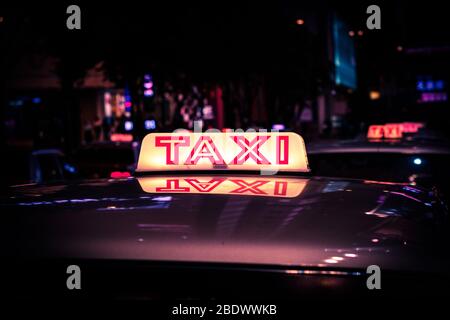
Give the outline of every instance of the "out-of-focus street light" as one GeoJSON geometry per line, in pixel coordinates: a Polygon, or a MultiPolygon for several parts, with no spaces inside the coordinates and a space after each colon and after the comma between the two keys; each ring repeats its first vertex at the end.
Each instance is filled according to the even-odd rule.
{"type": "Polygon", "coordinates": [[[396,50],[399,52],[403,51],[403,47],[399,45],[400,46],[397,46],[396,50]]]}
{"type": "Polygon", "coordinates": [[[133,130],[134,126],[133,122],[128,120],[126,122],[125,120],[124,127],[125,131],[127,131],[128,132],[133,130]]]}
{"type": "Polygon", "coordinates": [[[349,31],[349,36],[351,37],[355,36],[355,32],[353,31],[349,31]]]}
{"type": "Polygon", "coordinates": [[[302,19],[297,19],[296,22],[297,25],[302,25],[306,22],[302,19]]]}
{"type": "Polygon", "coordinates": [[[377,91],[373,90],[369,92],[369,98],[372,100],[378,100],[380,97],[381,96],[379,91],[377,91]]]}
{"type": "Polygon", "coordinates": [[[364,32],[361,30],[360,30],[357,32],[358,36],[363,36],[364,32]]]}

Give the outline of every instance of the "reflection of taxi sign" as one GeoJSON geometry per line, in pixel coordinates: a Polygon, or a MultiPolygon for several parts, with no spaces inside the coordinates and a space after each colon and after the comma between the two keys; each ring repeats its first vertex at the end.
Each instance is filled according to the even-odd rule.
{"type": "Polygon", "coordinates": [[[209,194],[244,195],[274,197],[285,197],[289,198],[296,197],[301,193],[307,184],[307,180],[288,178],[263,177],[259,176],[251,177],[223,177],[217,176],[213,177],[203,176],[198,177],[194,176],[180,177],[165,177],[148,176],[137,178],[144,192],[151,193],[171,193],[184,194],[182,193],[209,194]]]}
{"type": "Polygon", "coordinates": [[[136,172],[157,171],[192,170],[272,170],[282,171],[305,172],[309,171],[305,147],[303,139],[295,133],[267,132],[236,133],[230,132],[217,132],[213,133],[150,133],[143,140],[136,172]]]}

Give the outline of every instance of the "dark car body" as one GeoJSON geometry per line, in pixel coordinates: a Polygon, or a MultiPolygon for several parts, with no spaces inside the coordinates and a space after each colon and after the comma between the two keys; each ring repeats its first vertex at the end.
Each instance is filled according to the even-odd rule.
{"type": "Polygon", "coordinates": [[[78,178],[78,174],[77,169],[66,156],[63,152],[57,149],[43,149],[32,152],[30,158],[30,182],[39,183],[45,183],[57,181],[65,181],[78,178]]]}
{"type": "Polygon", "coordinates": [[[80,172],[80,176],[87,179],[109,178],[113,172],[126,172],[131,175],[134,171],[139,153],[139,143],[135,142],[97,142],[95,143],[87,144],[79,148],[73,155],[74,160],[80,172]]]}
{"type": "Polygon", "coordinates": [[[389,184],[370,181],[291,176],[223,175],[199,175],[194,178],[204,184],[216,179],[236,186],[216,193],[183,188],[178,191],[151,191],[149,184],[165,186],[168,181],[191,182],[194,177],[187,175],[153,175],[135,178],[85,181],[71,184],[35,185],[14,188],[1,201],[5,239],[11,239],[1,252],[10,267],[8,279],[15,297],[72,297],[65,287],[66,267],[71,264],[79,265],[85,277],[83,298],[146,299],[177,298],[184,299],[230,297],[264,298],[271,297],[294,299],[301,297],[318,298],[343,294],[368,294],[366,268],[370,265],[378,265],[383,271],[384,294],[416,296],[424,294],[423,288],[441,288],[448,279],[449,264],[446,229],[447,213],[438,200],[426,190],[402,184],[389,184]],[[241,189],[242,182],[281,183],[288,192],[271,194],[265,189],[241,189]],[[26,271],[31,265],[34,271],[30,274],[26,271]]]}
{"type": "Polygon", "coordinates": [[[308,157],[311,170],[314,175],[363,179],[390,182],[408,183],[414,185],[419,185],[431,189],[436,187],[448,201],[449,192],[450,166],[450,148],[448,143],[426,142],[419,140],[383,140],[377,141],[355,140],[310,144],[308,148],[308,157]]]}
{"type": "Polygon", "coordinates": [[[31,151],[23,150],[8,150],[4,153],[8,155],[7,160],[4,167],[9,169],[4,171],[1,187],[6,187],[14,185],[33,183],[40,183],[63,182],[79,178],[77,168],[69,157],[60,149],[40,149],[31,151]]]}

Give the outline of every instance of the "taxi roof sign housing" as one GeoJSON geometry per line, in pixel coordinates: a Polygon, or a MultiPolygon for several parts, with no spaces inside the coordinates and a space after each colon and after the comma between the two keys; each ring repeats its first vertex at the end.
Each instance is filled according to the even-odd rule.
{"type": "Polygon", "coordinates": [[[306,150],[303,138],[298,134],[290,132],[227,132],[199,133],[183,132],[181,133],[149,133],[143,140],[136,172],[187,171],[193,170],[198,171],[230,170],[247,171],[258,171],[265,170],[285,172],[309,172],[306,150]]]}

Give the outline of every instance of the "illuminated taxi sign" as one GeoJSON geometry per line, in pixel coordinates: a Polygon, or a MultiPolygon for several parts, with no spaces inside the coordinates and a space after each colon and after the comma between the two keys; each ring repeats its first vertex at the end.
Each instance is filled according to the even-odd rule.
{"type": "Polygon", "coordinates": [[[138,177],[138,181],[144,192],[151,193],[155,193],[200,194],[213,194],[236,195],[264,196],[267,197],[282,197],[291,198],[296,197],[301,194],[307,183],[306,179],[282,178],[257,176],[253,177],[222,177],[218,176],[212,177],[207,176],[167,177],[146,176],[148,177],[138,177]]]}
{"type": "Polygon", "coordinates": [[[402,127],[403,133],[417,133],[419,130],[420,129],[424,127],[424,124],[419,122],[404,122],[403,124],[402,122],[402,127]]]}
{"type": "Polygon", "coordinates": [[[424,123],[414,122],[404,122],[402,123],[388,123],[384,125],[371,125],[368,130],[367,137],[369,139],[380,139],[384,138],[387,139],[399,139],[403,137],[403,134],[410,134],[417,133],[420,129],[424,127],[424,123]]]}
{"type": "Polygon", "coordinates": [[[157,171],[202,170],[265,170],[309,172],[305,146],[303,139],[295,133],[265,132],[253,132],[247,133],[237,132],[191,133],[150,133],[143,140],[136,172],[157,171]]]}
{"type": "Polygon", "coordinates": [[[384,126],[382,125],[370,125],[368,131],[367,138],[372,139],[382,139],[384,135],[384,126]]]}
{"type": "Polygon", "coordinates": [[[402,138],[403,134],[403,131],[402,124],[394,123],[390,123],[392,124],[385,124],[384,127],[383,131],[384,135],[384,138],[389,139],[398,139],[402,138]]]}

